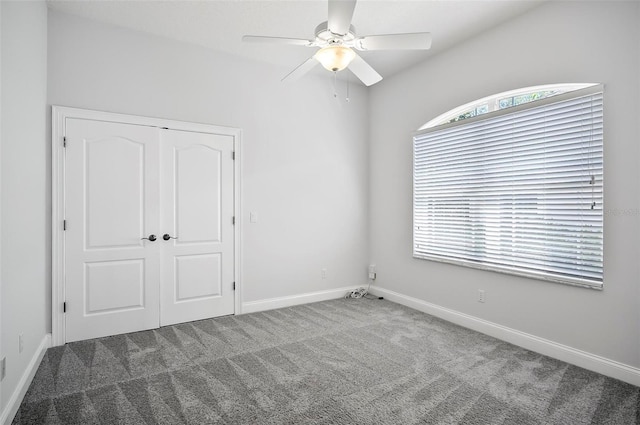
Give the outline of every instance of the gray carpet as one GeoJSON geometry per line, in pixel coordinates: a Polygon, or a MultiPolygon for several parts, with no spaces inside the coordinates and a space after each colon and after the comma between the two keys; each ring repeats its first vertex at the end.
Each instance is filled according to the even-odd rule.
{"type": "Polygon", "coordinates": [[[68,344],[48,350],[13,423],[18,424],[455,424],[640,424],[639,388],[557,361],[388,301],[358,299],[330,301],[258,313],[212,319],[153,330],[68,344]]]}

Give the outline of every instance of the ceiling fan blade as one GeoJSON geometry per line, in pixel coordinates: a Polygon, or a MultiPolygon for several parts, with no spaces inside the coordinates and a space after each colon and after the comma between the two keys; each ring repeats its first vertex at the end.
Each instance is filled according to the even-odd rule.
{"type": "Polygon", "coordinates": [[[370,86],[384,79],[365,61],[357,54],[349,66],[348,69],[367,86],[370,86]]]}
{"type": "Polygon", "coordinates": [[[365,51],[370,50],[425,50],[430,49],[432,41],[431,33],[409,33],[401,34],[377,35],[361,37],[355,41],[354,47],[359,50],[365,51]]]}
{"type": "Polygon", "coordinates": [[[346,35],[349,31],[354,11],[356,4],[356,0],[329,0],[328,5],[328,28],[332,33],[340,35],[346,35]]]}
{"type": "Polygon", "coordinates": [[[279,37],[261,36],[245,35],[241,38],[243,42],[259,43],[278,44],[294,45],[303,46],[312,46],[314,41],[310,40],[279,37]]]}
{"type": "Polygon", "coordinates": [[[316,66],[319,62],[312,56],[293,70],[290,73],[283,77],[281,81],[288,80],[293,81],[298,79],[307,73],[316,66]]]}

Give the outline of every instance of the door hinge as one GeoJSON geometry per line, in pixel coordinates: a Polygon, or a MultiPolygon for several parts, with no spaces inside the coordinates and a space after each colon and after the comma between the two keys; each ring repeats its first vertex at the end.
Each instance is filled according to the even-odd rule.
{"type": "Polygon", "coordinates": [[[66,305],[66,301],[64,302],[63,303],[63,313],[66,313],[67,309],[66,305]]]}
{"type": "Polygon", "coordinates": [[[232,225],[235,225],[236,223],[235,216],[233,216],[232,219],[232,225]]]}
{"type": "Polygon", "coordinates": [[[233,289],[235,292],[236,288],[236,282],[233,282],[233,289]]]}
{"type": "Polygon", "coordinates": [[[232,156],[232,160],[235,160],[235,151],[233,151],[231,152],[232,156]]]}
{"type": "Polygon", "coordinates": [[[66,224],[66,220],[67,219],[63,220],[63,231],[66,231],[67,226],[66,224]]]}
{"type": "Polygon", "coordinates": [[[66,137],[67,136],[63,137],[63,148],[66,148],[67,144],[66,137]]]}

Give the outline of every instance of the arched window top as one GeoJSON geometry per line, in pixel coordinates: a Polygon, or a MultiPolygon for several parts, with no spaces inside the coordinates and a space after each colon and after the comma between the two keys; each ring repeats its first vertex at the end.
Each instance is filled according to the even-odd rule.
{"type": "Polygon", "coordinates": [[[569,83],[567,84],[555,84],[535,86],[517,89],[496,94],[479,99],[465,104],[448,111],[431,120],[421,127],[419,131],[429,128],[458,121],[487,113],[506,109],[534,101],[577,90],[596,85],[591,83],[569,83]]]}

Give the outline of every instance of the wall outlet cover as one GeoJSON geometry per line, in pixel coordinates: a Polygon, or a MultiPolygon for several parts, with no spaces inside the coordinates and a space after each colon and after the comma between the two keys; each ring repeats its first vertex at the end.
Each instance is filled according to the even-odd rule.
{"type": "Polygon", "coordinates": [[[478,290],[478,302],[483,303],[485,302],[485,291],[483,290],[478,290]]]}

